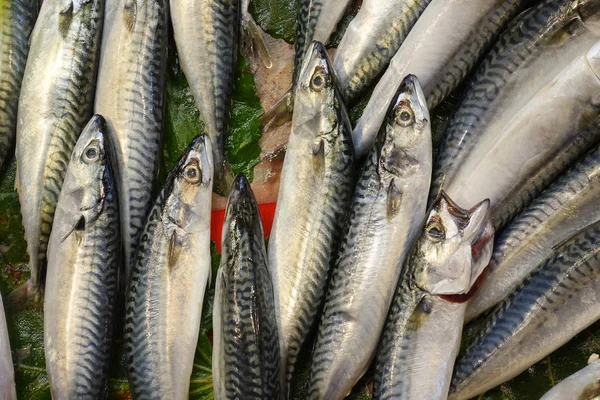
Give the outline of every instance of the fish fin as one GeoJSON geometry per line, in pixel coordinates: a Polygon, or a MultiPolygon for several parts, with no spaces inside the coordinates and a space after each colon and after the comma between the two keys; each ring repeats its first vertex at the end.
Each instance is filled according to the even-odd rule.
{"type": "Polygon", "coordinates": [[[66,37],[73,18],[73,12],[74,6],[72,0],[63,1],[64,4],[61,4],[61,9],[59,13],[59,32],[64,39],[66,37]]]}
{"type": "Polygon", "coordinates": [[[223,306],[222,299],[225,293],[226,285],[224,277],[224,271],[222,267],[220,267],[217,272],[215,287],[215,293],[213,309],[213,347],[212,368],[213,374],[214,396],[215,399],[221,399],[224,395],[224,386],[222,380],[221,373],[224,369],[223,360],[221,354],[218,354],[223,350],[222,329],[222,318],[223,306]]]}
{"type": "Polygon", "coordinates": [[[125,23],[129,31],[132,32],[135,25],[137,14],[137,5],[136,0],[125,0],[124,5],[124,15],[125,23]]]}
{"type": "Polygon", "coordinates": [[[292,92],[290,89],[280,100],[260,117],[261,129],[263,132],[267,132],[284,124],[292,119],[293,109],[293,99],[292,92]]]}
{"type": "Polygon", "coordinates": [[[15,173],[15,177],[14,188],[16,192],[20,195],[21,193],[21,188],[19,176],[19,173],[18,162],[17,165],[15,173]]]}
{"type": "Polygon", "coordinates": [[[20,310],[25,308],[30,305],[33,305],[41,308],[43,301],[43,292],[41,287],[35,287],[31,278],[23,284],[15,289],[7,296],[5,305],[7,310],[20,310]]]}
{"type": "Polygon", "coordinates": [[[169,270],[173,269],[176,265],[180,254],[182,249],[181,241],[177,234],[177,233],[174,229],[171,235],[169,241],[168,262],[169,270]]]}
{"type": "Polygon", "coordinates": [[[84,230],[85,228],[86,221],[84,215],[80,215],[76,222],[73,226],[67,233],[60,241],[62,243],[74,232],[80,232],[84,230]]]}
{"type": "Polygon", "coordinates": [[[325,161],[325,151],[324,147],[325,145],[323,139],[319,138],[317,138],[313,143],[312,148],[313,158],[313,162],[317,167],[321,167],[324,165],[325,161]]]}
{"type": "Polygon", "coordinates": [[[256,49],[258,56],[265,68],[270,69],[273,64],[266,45],[263,38],[261,29],[255,22],[250,13],[244,11],[243,20],[243,27],[241,44],[243,53],[246,54],[253,54],[256,49]]]}
{"type": "Polygon", "coordinates": [[[388,221],[395,217],[400,208],[402,200],[402,193],[401,189],[397,187],[395,183],[395,179],[391,179],[390,183],[388,187],[387,208],[387,215],[388,221]]]}

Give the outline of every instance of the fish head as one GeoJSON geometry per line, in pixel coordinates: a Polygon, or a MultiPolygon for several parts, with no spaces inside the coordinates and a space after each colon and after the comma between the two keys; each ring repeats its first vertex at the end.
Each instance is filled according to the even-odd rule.
{"type": "Polygon", "coordinates": [[[380,155],[378,169],[380,176],[385,173],[389,173],[396,177],[402,177],[409,173],[420,170],[425,172],[431,170],[432,156],[432,147],[430,117],[426,101],[420,84],[416,76],[408,75],[403,80],[400,86],[396,97],[389,110],[387,119],[382,128],[378,142],[380,155]]]}
{"type": "Polygon", "coordinates": [[[443,191],[433,205],[427,219],[423,234],[419,240],[413,262],[420,264],[415,270],[420,272],[415,277],[416,284],[421,289],[433,295],[458,295],[468,293],[471,288],[490,260],[492,253],[494,230],[491,217],[489,200],[484,200],[469,210],[462,209],[451,200],[443,191]]]}
{"type": "Polygon", "coordinates": [[[171,172],[165,184],[166,196],[165,206],[170,223],[164,226],[189,232],[194,222],[211,217],[205,213],[206,203],[210,201],[212,193],[213,175],[214,171],[211,142],[207,135],[198,135],[190,144],[183,153],[178,162],[171,172]]]}

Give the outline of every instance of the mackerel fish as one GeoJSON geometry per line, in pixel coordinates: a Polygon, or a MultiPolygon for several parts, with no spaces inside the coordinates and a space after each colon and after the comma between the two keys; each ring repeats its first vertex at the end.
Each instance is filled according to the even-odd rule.
{"type": "Polygon", "coordinates": [[[386,323],[375,363],[375,379],[373,399],[446,399],[449,387],[453,364],[459,349],[465,305],[452,300],[452,296],[463,295],[469,292],[491,257],[494,232],[489,210],[489,200],[483,201],[469,210],[460,209],[443,191],[429,213],[423,233],[402,274],[386,323]]]}
{"type": "Polygon", "coordinates": [[[112,168],[110,141],[106,137],[106,126],[103,118],[95,114],[83,131],[72,154],[56,209],[54,226],[50,238],[44,308],[44,345],[48,375],[53,400],[78,398],[101,399],[107,397],[107,384],[112,351],[120,259],[120,235],[118,201],[114,179],[115,172],[112,168]]]}
{"type": "Polygon", "coordinates": [[[120,209],[126,276],[129,276],[132,260],[144,220],[150,207],[153,184],[158,167],[162,130],[165,89],[167,51],[168,0],[116,0],[107,3],[95,106],[95,112],[104,116],[110,134],[116,138],[116,152],[120,173],[116,180],[120,197],[120,209]]]}
{"type": "Polygon", "coordinates": [[[56,206],[70,156],[78,138],[92,114],[104,10],[104,0],[44,0],[31,37],[30,48],[19,99],[16,148],[17,168],[17,186],[26,238],[31,278],[27,285],[22,286],[24,293],[35,294],[44,281],[46,262],[46,252],[56,206]]]}
{"type": "Polygon", "coordinates": [[[357,155],[363,156],[371,146],[383,122],[385,114],[402,78],[408,74],[415,74],[421,82],[430,109],[434,108],[454,89],[459,85],[478,60],[488,49],[498,33],[525,6],[533,0],[491,0],[482,2],[481,0],[433,0],[421,15],[392,59],[389,66],[377,85],[353,132],[354,141],[357,155]]]}
{"type": "Polygon", "coordinates": [[[209,137],[202,134],[194,139],[170,173],[148,216],[140,241],[126,293],[125,303],[124,348],[131,392],[135,399],[188,399],[190,380],[199,332],[201,313],[206,286],[210,279],[211,266],[210,249],[210,218],[213,174],[212,151],[209,137]]]}
{"type": "Polygon", "coordinates": [[[0,297],[0,398],[8,400],[17,400],[13,363],[9,338],[4,309],[1,296],[0,297]]]}
{"type": "Polygon", "coordinates": [[[600,394],[600,362],[596,361],[590,364],[576,373],[561,381],[542,397],[540,400],[562,400],[571,398],[579,400],[592,400],[597,399],[600,394]]]}
{"type": "Polygon", "coordinates": [[[258,207],[249,183],[243,175],[237,175],[229,196],[224,225],[221,264],[217,276],[213,317],[213,384],[215,391],[215,399],[235,399],[278,400],[280,396],[279,346],[273,294],[273,288],[268,268],[263,230],[258,207]]]}
{"type": "Polygon", "coordinates": [[[317,314],[324,300],[326,284],[335,249],[341,236],[345,217],[354,188],[354,175],[355,163],[350,124],[325,47],[314,41],[305,59],[295,95],[295,106],[290,138],[282,172],[278,201],[268,248],[269,266],[273,282],[281,350],[282,390],[287,394],[287,382],[291,376],[300,349],[317,318],[317,314]]]}
{"type": "Polygon", "coordinates": [[[598,205],[600,198],[600,148],[597,147],[578,163],[545,190],[529,207],[504,229],[496,241],[492,258],[486,270],[486,278],[471,300],[466,315],[466,320],[469,321],[500,302],[519,286],[536,267],[554,251],[556,247],[584,228],[600,220],[600,209],[598,205]]]}
{"type": "Polygon", "coordinates": [[[409,75],[403,81],[376,143],[371,151],[358,181],[349,217],[349,226],[342,240],[340,254],[334,266],[313,354],[310,379],[309,397],[313,399],[339,399],[347,395],[369,366],[373,358],[404,262],[415,240],[421,232],[426,214],[426,198],[422,194],[427,193],[431,177],[432,160],[431,121],[423,93],[416,77],[409,75]]]}
{"type": "Polygon", "coordinates": [[[346,101],[351,102],[357,99],[362,92],[383,72],[424,10],[431,0],[394,0],[390,1],[370,0],[364,0],[360,10],[356,16],[348,26],[338,47],[333,63],[334,69],[339,79],[342,92],[346,101]]]}
{"type": "Polygon", "coordinates": [[[577,334],[600,318],[600,223],[596,223],[580,232],[560,246],[513,292],[486,317],[484,329],[478,337],[456,361],[449,399],[454,400],[471,398],[509,380],[539,361],[564,344],[577,334]]]}
{"type": "Polygon", "coordinates": [[[0,169],[12,155],[10,153],[13,149],[16,132],[18,100],[29,49],[29,39],[34,26],[39,8],[37,0],[0,0],[0,7],[0,169]]]}

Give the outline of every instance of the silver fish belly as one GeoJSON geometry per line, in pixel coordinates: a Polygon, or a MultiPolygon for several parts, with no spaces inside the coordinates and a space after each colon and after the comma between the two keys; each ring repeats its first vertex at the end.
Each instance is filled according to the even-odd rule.
{"type": "Polygon", "coordinates": [[[600,318],[600,224],[596,223],[580,232],[562,245],[535,270],[514,292],[498,305],[486,320],[486,326],[481,334],[456,361],[449,399],[469,399],[514,377],[564,344],[577,334],[600,318]]]}
{"type": "Polygon", "coordinates": [[[221,263],[217,277],[213,317],[213,377],[214,397],[218,400],[237,399],[280,400],[280,350],[279,346],[273,294],[273,287],[268,269],[263,230],[258,207],[249,183],[243,175],[238,175],[234,182],[229,196],[224,226],[221,263]]]}
{"type": "Polygon", "coordinates": [[[125,305],[124,346],[131,392],[135,399],[187,399],[194,357],[198,339],[203,299],[211,269],[210,248],[210,216],[213,176],[212,151],[209,136],[202,135],[194,139],[168,177],[149,214],[142,234],[126,292],[125,305]]]}
{"type": "Polygon", "coordinates": [[[540,400],[562,400],[572,398],[579,400],[593,400],[600,396],[600,362],[596,361],[565,379],[561,381],[542,397],[540,400]]]}
{"type": "Polygon", "coordinates": [[[103,117],[94,115],[82,133],[73,152],[58,202],[48,252],[48,266],[45,290],[44,323],[44,343],[46,362],[53,399],[101,399],[107,396],[107,385],[113,341],[113,324],[115,317],[121,242],[120,235],[118,201],[110,162],[112,150],[106,136],[106,126],[103,117]]]}
{"type": "Polygon", "coordinates": [[[16,133],[18,100],[29,49],[29,38],[34,26],[38,11],[38,0],[2,0],[0,4],[0,169],[11,157],[16,133]]]}
{"type": "Polygon", "coordinates": [[[410,75],[404,79],[377,141],[370,153],[358,181],[349,217],[349,227],[342,238],[340,254],[333,269],[312,359],[310,378],[309,397],[313,399],[339,399],[347,395],[371,363],[404,262],[416,238],[421,233],[426,211],[426,201],[422,193],[427,193],[431,177],[432,155],[431,122],[424,96],[416,77],[410,75]]]}
{"type": "Polygon", "coordinates": [[[314,42],[305,59],[295,95],[292,130],[282,172],[281,183],[273,227],[268,248],[269,267],[272,275],[282,358],[281,368],[283,377],[282,390],[286,390],[286,381],[292,374],[297,356],[309,330],[317,317],[317,313],[324,299],[326,282],[333,256],[333,251],[340,237],[344,219],[353,190],[354,154],[352,144],[350,123],[340,96],[326,51],[322,44],[314,42]]]}
{"type": "Polygon", "coordinates": [[[600,220],[600,209],[596,206],[600,200],[600,149],[596,148],[555,182],[553,183],[504,229],[496,241],[493,256],[486,270],[486,276],[481,287],[477,291],[471,300],[466,315],[466,320],[469,321],[501,301],[523,282],[539,263],[552,254],[556,246],[568,239],[582,229],[600,220]]]}
{"type": "Polygon", "coordinates": [[[128,276],[139,235],[151,203],[151,193],[158,165],[162,132],[167,52],[168,0],[116,0],[107,3],[95,104],[95,112],[104,116],[109,130],[117,141],[116,154],[120,171],[117,181],[120,197],[121,222],[126,274],[128,276]]]}
{"type": "Polygon", "coordinates": [[[31,37],[31,44],[19,100],[16,149],[17,167],[17,183],[31,269],[31,285],[34,292],[43,283],[46,261],[46,252],[56,205],[70,156],[79,135],[92,115],[94,93],[103,19],[104,2],[100,0],[81,2],[47,0],[43,3],[31,37]]]}
{"type": "Polygon", "coordinates": [[[403,271],[387,320],[375,363],[374,399],[446,399],[450,385],[453,365],[459,347],[466,304],[452,302],[448,296],[462,295],[469,292],[491,257],[494,231],[491,219],[489,200],[479,203],[469,210],[462,209],[442,192],[429,213],[422,236],[417,241],[415,250],[403,271]]]}
{"type": "Polygon", "coordinates": [[[389,66],[377,85],[353,132],[355,147],[358,155],[364,155],[370,147],[378,132],[393,96],[402,78],[408,74],[416,75],[421,83],[430,109],[434,107],[446,97],[463,79],[473,66],[479,57],[489,46],[499,31],[522,7],[529,0],[494,0],[482,2],[478,0],[433,0],[419,18],[391,61],[389,66]]]}
{"type": "Polygon", "coordinates": [[[17,400],[14,371],[10,345],[8,331],[5,316],[4,307],[0,295],[0,395],[3,399],[10,400],[17,400]]]}

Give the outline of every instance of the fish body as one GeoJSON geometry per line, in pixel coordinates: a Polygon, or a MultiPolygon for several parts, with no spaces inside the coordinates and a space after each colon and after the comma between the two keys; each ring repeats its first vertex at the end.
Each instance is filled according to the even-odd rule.
{"type": "Polygon", "coordinates": [[[469,210],[462,209],[443,193],[433,205],[426,222],[423,233],[416,244],[415,250],[402,273],[384,330],[375,364],[374,399],[446,399],[448,393],[454,360],[459,348],[466,304],[452,302],[450,296],[467,294],[491,258],[494,231],[490,214],[490,204],[488,200],[478,204],[469,210]]]}
{"type": "Polygon", "coordinates": [[[187,399],[194,357],[198,339],[203,300],[211,269],[210,246],[210,214],[213,176],[212,151],[209,138],[203,135],[195,138],[183,154],[169,175],[148,216],[135,260],[125,298],[124,348],[132,397],[138,399],[187,399]]]}
{"type": "MultiPolygon", "coordinates": [[[[448,183],[452,182],[472,153],[483,151],[482,146],[502,134],[513,117],[545,86],[570,64],[587,51],[598,41],[600,31],[590,20],[599,13],[594,10],[586,12],[586,5],[594,4],[594,0],[545,0],[518,16],[500,37],[488,55],[484,59],[460,104],[443,138],[435,166],[430,199],[434,198],[448,183]]],[[[531,200],[528,195],[535,195],[537,189],[552,179],[552,174],[537,176],[532,182],[538,185],[525,193],[513,192],[517,205],[531,200]]]]}
{"type": "Polygon", "coordinates": [[[402,267],[414,241],[421,232],[426,212],[426,201],[423,194],[427,192],[431,177],[432,153],[430,118],[424,96],[416,77],[408,75],[403,81],[377,142],[370,152],[358,182],[349,216],[349,226],[342,240],[340,254],[333,269],[312,359],[309,392],[309,397],[315,399],[338,399],[348,395],[354,385],[366,371],[373,358],[402,267]]]}
{"type": "Polygon", "coordinates": [[[579,400],[593,400],[600,396],[600,362],[596,361],[565,379],[561,381],[543,396],[539,400],[562,400],[572,398],[579,400]]]}
{"type": "Polygon", "coordinates": [[[7,400],[17,400],[14,371],[11,350],[8,332],[2,300],[0,295],[0,397],[7,400]]]}
{"type": "Polygon", "coordinates": [[[470,301],[465,320],[469,321],[500,302],[519,286],[536,267],[553,252],[556,247],[584,228],[600,220],[600,210],[597,205],[600,200],[600,149],[596,148],[551,185],[502,231],[495,244],[493,256],[486,270],[486,276],[481,286],[470,301]]]}
{"type": "Polygon", "coordinates": [[[72,151],[80,134],[92,115],[94,94],[103,20],[104,4],[103,0],[69,1],[47,0],[43,3],[31,37],[30,49],[19,99],[16,148],[17,168],[17,186],[30,261],[31,279],[30,284],[34,292],[43,282],[46,263],[46,252],[57,201],[72,151]]]}
{"type": "Polygon", "coordinates": [[[316,318],[325,296],[325,288],[336,245],[339,239],[353,190],[354,157],[350,125],[325,48],[321,43],[314,42],[305,58],[300,79],[295,94],[295,105],[290,138],[282,172],[278,201],[268,248],[269,267],[272,275],[282,358],[281,366],[283,378],[282,391],[293,371],[295,362],[301,347],[316,318]]]}
{"type": "Polygon", "coordinates": [[[106,127],[102,117],[95,115],[82,133],[73,152],[56,209],[54,225],[49,244],[44,313],[44,343],[46,362],[53,399],[101,399],[107,396],[107,384],[111,358],[120,257],[120,235],[118,201],[110,159],[110,146],[106,137],[106,127]]]}
{"type": "Polygon", "coordinates": [[[387,66],[392,58],[398,50],[413,26],[431,0],[396,0],[390,1],[364,0],[359,12],[348,26],[337,49],[333,65],[340,82],[340,86],[345,99],[350,102],[356,99],[374,80],[387,66]]]}
{"type": "Polygon", "coordinates": [[[39,8],[37,0],[2,0],[0,4],[0,169],[11,156],[16,133],[18,100],[29,48],[29,38],[33,29],[39,8]]]}
{"type": "Polygon", "coordinates": [[[600,224],[596,223],[580,232],[557,248],[555,252],[539,265],[534,272],[487,317],[485,327],[479,336],[456,361],[449,399],[469,399],[514,377],[564,344],[577,334],[600,318],[600,224]]]}
{"type": "MultiPolygon", "coordinates": [[[[171,16],[180,65],[188,81],[193,96],[204,121],[206,130],[211,139],[215,166],[216,178],[219,181],[224,178],[224,148],[234,82],[234,74],[240,18],[240,0],[170,0],[171,16]]],[[[224,193],[229,189],[228,185],[222,189],[224,193]]]]}
{"type": "Polygon", "coordinates": [[[519,12],[529,0],[493,0],[482,2],[478,0],[433,0],[421,15],[392,59],[389,66],[377,85],[353,132],[355,147],[358,155],[362,156],[368,151],[382,124],[385,114],[402,78],[408,74],[416,75],[421,82],[430,110],[441,101],[461,82],[506,23],[519,12]]]}
{"type": "Polygon", "coordinates": [[[158,167],[162,129],[165,89],[167,49],[168,0],[119,0],[107,3],[98,78],[98,85],[95,100],[95,112],[105,117],[110,134],[116,138],[116,154],[120,171],[117,181],[120,201],[122,236],[124,247],[125,268],[128,276],[138,237],[151,204],[152,187],[158,167]]]}
{"type": "Polygon", "coordinates": [[[237,175],[229,196],[224,226],[221,265],[217,275],[213,316],[213,383],[215,391],[215,399],[234,399],[279,400],[280,394],[279,347],[272,284],[268,269],[263,230],[258,207],[249,183],[243,175],[237,175]]]}

